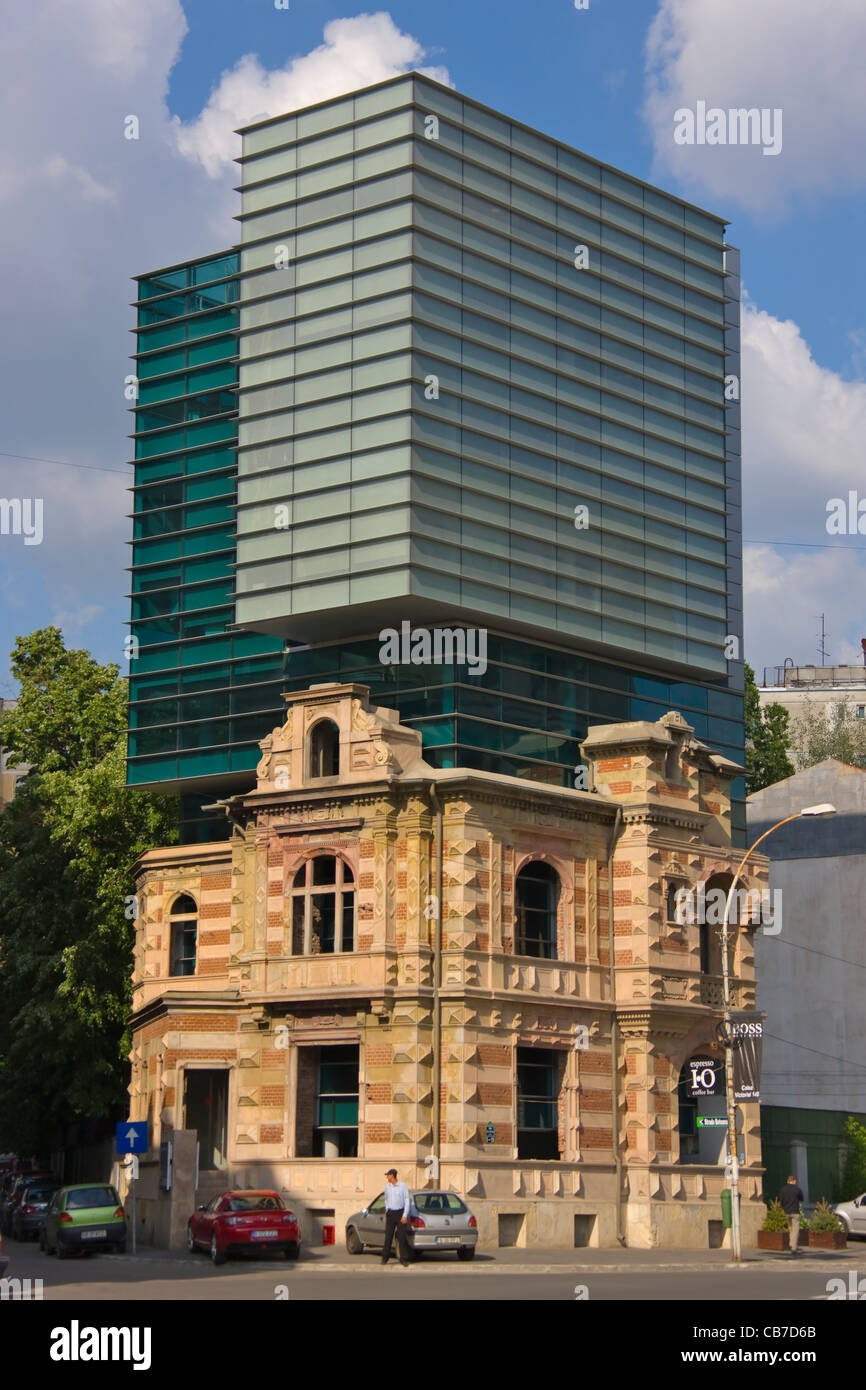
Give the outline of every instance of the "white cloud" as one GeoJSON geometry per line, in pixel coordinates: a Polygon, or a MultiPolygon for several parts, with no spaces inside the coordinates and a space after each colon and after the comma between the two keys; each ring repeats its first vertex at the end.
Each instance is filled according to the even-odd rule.
{"type": "Polygon", "coordinates": [[[735,203],[761,213],[779,211],[793,194],[810,194],[863,186],[866,168],[858,155],[866,134],[866,84],[863,80],[862,57],[866,42],[866,8],[861,0],[832,0],[832,4],[804,0],[663,0],[648,33],[646,48],[647,93],[643,114],[651,129],[657,178],[672,175],[699,191],[696,196],[726,205],[735,203]],[[699,99],[709,107],[782,109],[782,153],[766,157],[757,146],[678,146],[673,142],[674,114],[680,107],[694,110],[699,99]]]}
{"type": "MultiPolygon", "coordinates": [[[[97,604],[88,604],[69,610],[59,610],[51,617],[50,624],[61,628],[67,645],[77,644],[83,632],[105,613],[104,605],[97,604]]],[[[120,662],[120,654],[114,659],[120,662]]]]}
{"type": "Polygon", "coordinates": [[[750,534],[761,527],[760,539],[781,537],[830,544],[835,539],[826,533],[827,501],[859,486],[865,493],[864,442],[866,438],[866,383],[846,381],[836,373],[817,364],[797,325],[790,320],[780,321],[745,299],[742,325],[743,424],[745,493],[744,500],[750,534]]]}
{"type": "Polygon", "coordinates": [[[858,635],[866,635],[865,619],[858,598],[866,588],[866,556],[847,551],[781,552],[766,546],[746,546],[744,552],[744,592],[746,643],[746,659],[754,666],[759,683],[764,667],[780,667],[789,656],[797,666],[816,662],[820,614],[825,614],[827,659],[833,664],[863,664],[858,635]]]}
{"type": "Polygon", "coordinates": [[[817,548],[806,550],[752,543],[744,547],[744,598],[747,658],[756,668],[780,664],[790,655],[798,665],[815,659],[818,614],[825,612],[829,653],[834,661],[859,660],[859,637],[866,634],[862,597],[866,587],[866,536],[830,536],[826,530],[828,500],[857,489],[865,497],[866,383],[847,381],[816,363],[796,324],[774,318],[745,300],[742,329],[744,515],[746,536],[760,542],[785,540],[811,542],[817,548]]]}
{"type": "Polygon", "coordinates": [[[310,53],[294,59],[282,68],[267,71],[256,54],[246,54],[231,71],[224,72],[200,116],[187,124],[175,119],[178,149],[188,158],[201,164],[212,178],[219,177],[240,152],[240,140],[234,132],[245,124],[313,104],[417,68],[441,82],[450,83],[446,68],[418,68],[426,52],[415,38],[400,31],[386,12],[330,21],[323,30],[324,42],[310,53]]]}
{"type": "Polygon", "coordinates": [[[0,601],[0,664],[16,633],[45,623],[52,612],[89,624],[88,637],[101,659],[119,660],[128,612],[127,579],[131,469],[128,477],[40,464],[8,455],[37,456],[120,470],[132,451],[124,378],[131,368],[134,274],[225,249],[237,240],[235,170],[219,155],[232,123],[369,84],[419,63],[423,48],[382,13],[330,24],[322,46],[271,75],[251,56],[225,77],[199,120],[181,128],[167,105],[170,80],[188,26],[180,0],[41,0],[36,4],[4,7],[0,126],[7,134],[0,157],[0,272],[8,330],[0,339],[0,496],[45,498],[45,539],[40,547],[0,546],[0,598],[14,592],[17,604],[0,601]],[[124,139],[125,120],[137,116],[140,139],[124,139]]]}

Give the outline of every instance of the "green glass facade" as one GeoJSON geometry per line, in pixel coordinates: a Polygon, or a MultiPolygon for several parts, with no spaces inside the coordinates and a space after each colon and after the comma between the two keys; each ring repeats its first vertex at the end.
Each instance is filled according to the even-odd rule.
{"type": "Polygon", "coordinates": [[[129,782],[133,785],[181,785],[255,767],[256,740],[272,726],[274,705],[278,703],[282,643],[255,633],[233,633],[236,481],[237,255],[229,253],[139,278],[137,346],[138,397],[136,411],[131,633],[139,645],[130,672],[129,782]],[[262,688],[268,675],[275,684],[262,688]]]}
{"type": "Polygon", "coordinates": [[[739,277],[720,221],[414,74],[247,130],[242,148],[242,244],[233,252],[140,279],[133,630],[142,643],[131,681],[130,781],[213,792],[248,782],[262,738],[281,711],[280,691],[334,678],[362,680],[424,733],[425,756],[438,765],[466,765],[569,783],[586,723],[656,717],[677,707],[708,743],[742,759],[742,667],[725,657],[726,638],[741,635],[738,404],[725,405],[723,383],[739,366],[739,277]],[[460,667],[382,666],[377,632],[405,621],[430,626],[483,626],[489,631],[487,672],[470,678],[460,667]],[[578,507],[589,509],[586,529],[574,526],[578,507]],[[315,645],[283,653],[284,642],[315,645]]]}

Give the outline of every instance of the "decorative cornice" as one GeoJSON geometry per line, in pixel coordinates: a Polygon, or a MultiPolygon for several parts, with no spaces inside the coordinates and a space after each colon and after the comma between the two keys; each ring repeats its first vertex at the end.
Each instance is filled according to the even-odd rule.
{"type": "Polygon", "coordinates": [[[349,819],[294,822],[290,823],[275,821],[271,822],[270,831],[282,837],[298,836],[318,832],[330,834],[337,832],[360,830],[367,822],[361,817],[349,819]]]}

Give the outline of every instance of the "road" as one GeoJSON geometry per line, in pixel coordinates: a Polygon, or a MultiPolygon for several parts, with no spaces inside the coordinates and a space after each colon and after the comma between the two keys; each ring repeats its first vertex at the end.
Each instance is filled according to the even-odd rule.
{"type": "Polygon", "coordinates": [[[754,1256],[738,1269],[729,1268],[725,1252],[497,1250],[479,1253],[473,1263],[458,1262],[446,1254],[430,1256],[404,1270],[396,1260],[383,1269],[375,1254],[350,1258],[343,1249],[305,1249],[297,1263],[277,1257],[236,1260],[216,1269],[205,1255],[147,1250],[134,1255],[93,1254],[64,1262],[42,1254],[33,1243],[23,1244],[4,1240],[4,1252],[11,1258],[6,1278],[43,1279],[43,1300],[215,1301],[381,1301],[383,1297],[404,1301],[648,1301],[707,1300],[714,1304],[731,1300],[768,1301],[828,1300],[828,1280],[841,1278],[848,1285],[853,1270],[866,1295],[866,1243],[851,1244],[845,1253],[804,1252],[796,1261],[787,1256],[754,1256]]]}

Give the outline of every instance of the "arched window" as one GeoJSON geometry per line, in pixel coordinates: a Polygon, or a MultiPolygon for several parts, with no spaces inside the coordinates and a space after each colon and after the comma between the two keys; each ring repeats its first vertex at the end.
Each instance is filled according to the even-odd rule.
{"type": "Polygon", "coordinates": [[[312,729],[310,739],[310,778],[321,778],[337,776],[339,772],[339,745],[340,735],[338,726],[332,720],[321,720],[312,729]]]}
{"type": "Polygon", "coordinates": [[[557,959],[557,913],[560,883],[556,871],[547,863],[532,860],[519,871],[516,881],[516,907],[517,929],[515,947],[515,954],[557,959]]]}
{"type": "MultiPolygon", "coordinates": [[[[714,874],[706,881],[705,890],[703,920],[700,925],[701,968],[703,973],[719,976],[723,975],[722,950],[722,930],[727,896],[734,878],[730,873],[714,874]]],[[[735,947],[740,919],[738,893],[732,898],[728,927],[728,969],[733,972],[735,947]]]]}
{"type": "Polygon", "coordinates": [[[290,892],[292,903],[292,955],[350,952],[355,949],[355,904],[354,881],[351,870],[342,859],[331,856],[317,856],[301,865],[295,874],[290,892]]]}
{"type": "Polygon", "coordinates": [[[170,968],[169,972],[171,976],[186,976],[195,974],[196,964],[197,917],[198,911],[194,899],[189,895],[182,895],[175,900],[170,909],[170,968]]]}

